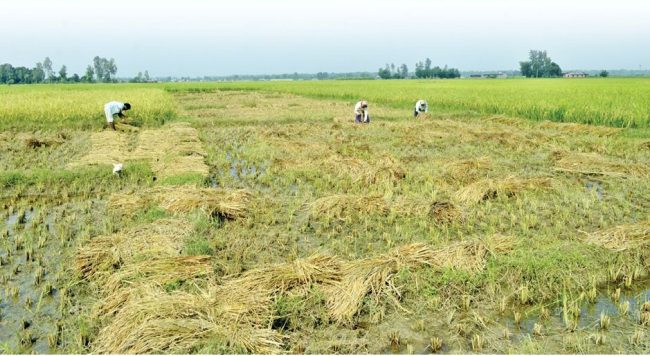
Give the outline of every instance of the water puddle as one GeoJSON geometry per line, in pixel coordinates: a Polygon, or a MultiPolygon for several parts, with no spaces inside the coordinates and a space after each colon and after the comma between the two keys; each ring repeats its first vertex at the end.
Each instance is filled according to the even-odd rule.
{"type": "Polygon", "coordinates": [[[64,278],[66,253],[72,245],[76,230],[77,214],[80,207],[75,204],[68,204],[63,206],[45,208],[35,207],[11,213],[0,225],[4,237],[0,246],[0,279],[2,287],[0,291],[0,353],[54,353],[61,340],[61,321],[64,311],[61,305],[62,297],[60,287],[64,278]]]}
{"type": "Polygon", "coordinates": [[[598,200],[602,200],[604,192],[604,189],[601,182],[595,181],[589,181],[589,180],[585,182],[585,188],[587,192],[594,192],[597,194],[598,200]]]}
{"type": "Polygon", "coordinates": [[[241,181],[247,179],[255,179],[266,171],[266,167],[249,163],[247,160],[238,158],[231,152],[227,150],[226,155],[226,159],[230,164],[228,171],[229,175],[236,180],[241,181]]]}

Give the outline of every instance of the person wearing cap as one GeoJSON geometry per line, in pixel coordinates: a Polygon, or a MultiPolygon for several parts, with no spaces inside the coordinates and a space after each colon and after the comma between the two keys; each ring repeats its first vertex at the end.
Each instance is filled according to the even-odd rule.
{"type": "Polygon", "coordinates": [[[124,111],[130,110],[131,106],[129,103],[123,103],[115,101],[108,102],[104,106],[104,110],[106,117],[107,123],[113,130],[117,130],[114,123],[114,115],[118,115],[118,117],[122,118],[126,118],[126,115],[123,114],[124,111]]]}
{"type": "Polygon", "coordinates": [[[370,123],[370,118],[368,112],[368,103],[364,100],[363,100],[356,103],[354,111],[355,113],[355,123],[370,123]]]}
{"type": "Polygon", "coordinates": [[[416,117],[421,113],[427,113],[428,111],[428,105],[426,101],[426,100],[421,99],[416,102],[414,112],[414,117],[416,117]]]}

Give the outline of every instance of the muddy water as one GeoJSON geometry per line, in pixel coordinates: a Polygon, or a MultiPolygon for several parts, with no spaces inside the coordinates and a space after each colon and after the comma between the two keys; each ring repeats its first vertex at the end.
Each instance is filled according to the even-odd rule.
{"type": "Polygon", "coordinates": [[[32,208],[10,214],[0,224],[0,232],[3,236],[0,245],[0,257],[4,262],[0,268],[0,277],[3,285],[0,291],[0,353],[55,353],[61,340],[60,329],[60,322],[62,318],[61,297],[61,287],[65,265],[65,254],[71,245],[73,233],[67,225],[71,225],[70,216],[63,218],[66,214],[72,214],[79,209],[69,206],[46,209],[32,208]]]}

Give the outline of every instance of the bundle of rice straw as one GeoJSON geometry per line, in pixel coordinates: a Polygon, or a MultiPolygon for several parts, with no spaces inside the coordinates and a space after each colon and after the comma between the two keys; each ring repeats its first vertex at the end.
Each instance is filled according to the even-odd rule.
{"type": "Polygon", "coordinates": [[[352,321],[353,317],[360,311],[365,296],[370,294],[377,304],[382,296],[386,296],[398,306],[401,295],[398,289],[392,282],[393,275],[404,268],[415,268],[423,266],[431,266],[437,268],[454,268],[472,271],[478,271],[484,268],[487,257],[492,253],[502,253],[511,250],[515,244],[515,240],[510,237],[495,236],[484,240],[466,241],[452,244],[435,250],[424,244],[419,243],[402,246],[382,256],[349,262],[343,266],[342,277],[340,282],[325,288],[328,308],[333,319],[344,323],[352,321]]]}
{"type": "Polygon", "coordinates": [[[137,283],[155,283],[163,285],[167,283],[182,280],[186,280],[199,277],[211,278],[214,274],[210,256],[177,256],[150,260],[146,260],[124,266],[111,275],[103,276],[98,276],[97,284],[102,286],[102,291],[108,294],[114,293],[124,286],[128,286],[137,281],[137,283]]]}
{"type": "Polygon", "coordinates": [[[113,130],[106,130],[104,131],[92,133],[90,137],[90,148],[89,152],[78,160],[70,163],[68,167],[75,167],[83,165],[99,165],[103,164],[107,165],[111,165],[115,163],[123,162],[128,153],[127,148],[127,135],[113,130]]]}
{"type": "Polygon", "coordinates": [[[461,189],[457,192],[455,197],[460,203],[473,204],[489,199],[493,199],[499,196],[511,197],[524,190],[535,189],[546,189],[551,187],[553,181],[549,178],[537,178],[527,179],[510,176],[502,180],[485,179],[475,182],[461,189]]]}
{"type": "Polygon", "coordinates": [[[153,171],[162,177],[166,177],[191,173],[196,173],[206,175],[209,173],[209,169],[203,160],[207,155],[198,136],[198,131],[187,124],[189,123],[171,123],[159,129],[144,130],[140,133],[137,146],[129,157],[131,159],[145,159],[151,162],[153,171]]]}
{"type": "Polygon", "coordinates": [[[140,210],[144,209],[151,201],[150,197],[146,194],[133,192],[129,193],[124,192],[124,193],[113,194],[109,197],[107,205],[109,211],[125,216],[131,216],[140,210]]]}
{"type": "Polygon", "coordinates": [[[539,127],[553,129],[558,129],[562,131],[573,133],[579,133],[592,135],[604,137],[614,135],[622,130],[619,128],[600,126],[575,123],[562,123],[547,121],[545,121],[538,125],[539,127]]]}
{"type": "Polygon", "coordinates": [[[643,248],[650,244],[650,219],[633,224],[626,224],[599,231],[594,232],[587,235],[584,241],[588,243],[598,245],[614,251],[623,251],[629,249],[636,249],[643,248]]]}
{"type": "Polygon", "coordinates": [[[490,157],[477,157],[479,158],[457,160],[451,161],[443,165],[444,176],[447,181],[460,181],[465,182],[473,180],[484,174],[488,170],[491,168],[492,163],[490,157]]]}
{"type": "Polygon", "coordinates": [[[340,273],[341,263],[336,257],[318,254],[302,259],[297,259],[295,262],[254,269],[237,276],[224,277],[223,284],[225,290],[235,291],[240,289],[244,291],[261,290],[265,293],[277,294],[292,290],[308,288],[311,284],[330,285],[340,280],[340,273]]]}
{"type": "Polygon", "coordinates": [[[131,299],[107,326],[100,330],[93,348],[93,353],[114,353],[131,354],[154,353],[188,353],[208,343],[218,341],[237,352],[260,354],[279,353],[282,339],[278,333],[267,327],[272,315],[270,298],[260,299],[256,294],[238,295],[236,299],[229,298],[216,287],[211,287],[201,294],[178,292],[168,294],[157,288],[149,289],[142,298],[131,299]]]}
{"type": "Polygon", "coordinates": [[[192,186],[166,186],[157,188],[150,192],[152,200],[158,203],[161,208],[173,213],[187,213],[197,209],[201,210],[207,214],[212,215],[220,215],[230,219],[235,219],[245,217],[247,206],[251,198],[251,194],[245,190],[230,191],[217,189],[190,187],[192,186]]]}
{"type": "Polygon", "coordinates": [[[310,204],[311,215],[315,217],[324,216],[334,218],[344,221],[354,214],[379,214],[384,215],[388,214],[389,210],[388,206],[382,196],[365,196],[338,194],[318,199],[310,204]]]}
{"type": "Polygon", "coordinates": [[[76,270],[85,278],[92,278],[97,274],[110,273],[115,269],[126,263],[133,262],[138,259],[170,257],[179,255],[183,246],[184,241],[192,231],[192,226],[188,221],[179,219],[161,219],[153,223],[140,226],[110,235],[100,236],[94,238],[87,244],[79,249],[75,261],[76,270]]]}
{"type": "Polygon", "coordinates": [[[630,175],[635,176],[646,177],[650,177],[650,165],[641,163],[625,163],[618,161],[613,161],[595,153],[556,153],[557,160],[555,166],[555,171],[574,173],[604,175],[618,177],[624,177],[630,175]]]}

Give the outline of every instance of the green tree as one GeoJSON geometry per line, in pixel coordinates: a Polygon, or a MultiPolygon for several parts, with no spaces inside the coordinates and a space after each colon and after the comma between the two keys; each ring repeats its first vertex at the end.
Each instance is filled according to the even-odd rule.
{"type": "Polygon", "coordinates": [[[84,75],[82,76],[81,81],[89,83],[93,82],[94,71],[92,66],[90,65],[88,65],[86,69],[86,71],[84,75]]]}
{"type": "Polygon", "coordinates": [[[530,50],[529,53],[529,61],[525,61],[520,62],[520,68],[523,75],[530,78],[538,78],[542,77],[546,78],[551,77],[557,77],[562,75],[562,71],[559,65],[551,60],[546,51],[530,50]]]}
{"type": "Polygon", "coordinates": [[[602,70],[599,74],[600,77],[607,77],[609,76],[609,72],[605,70],[602,70]]]}
{"type": "Polygon", "coordinates": [[[45,72],[42,63],[38,62],[35,67],[32,71],[32,83],[42,83],[45,79],[45,72]]]}
{"type": "Polygon", "coordinates": [[[45,73],[45,75],[48,81],[52,82],[54,78],[55,80],[54,72],[52,68],[52,62],[50,58],[46,57],[43,62],[43,69],[45,73]]]}
{"type": "Polygon", "coordinates": [[[148,70],[145,70],[144,75],[144,80],[145,82],[149,82],[151,79],[149,75],[148,70]]]}
{"type": "Polygon", "coordinates": [[[378,76],[383,79],[389,79],[392,77],[390,67],[387,63],[385,68],[380,68],[378,71],[378,76]]]}
{"type": "Polygon", "coordinates": [[[67,67],[64,65],[63,64],[61,68],[59,71],[59,81],[63,82],[67,81],[67,67]]]}

